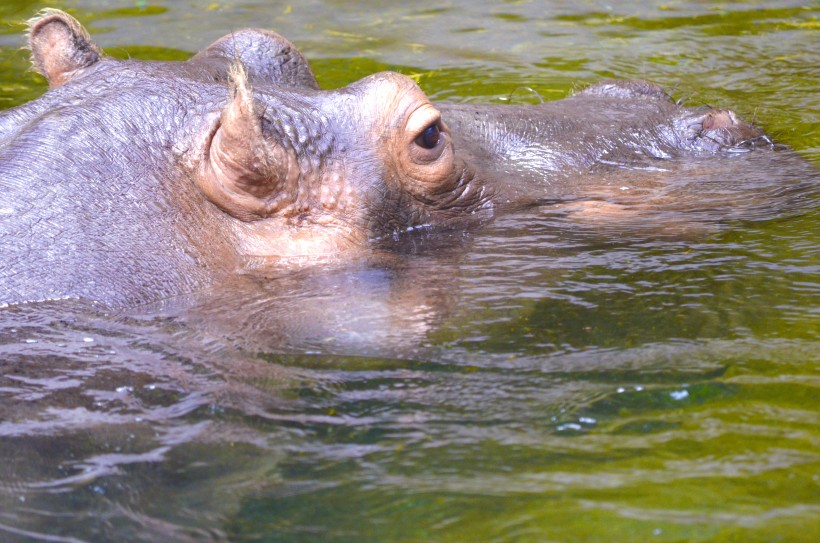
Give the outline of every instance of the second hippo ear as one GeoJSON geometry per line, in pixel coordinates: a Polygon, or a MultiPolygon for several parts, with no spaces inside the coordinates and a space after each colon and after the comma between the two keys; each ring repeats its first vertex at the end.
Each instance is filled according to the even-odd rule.
{"type": "Polygon", "coordinates": [[[102,53],[83,26],[74,18],[61,10],[46,8],[28,22],[28,48],[30,49],[33,68],[48,80],[50,88],[56,88],[67,82],[74,73],[99,61],[102,57],[102,53]]]}
{"type": "Polygon", "coordinates": [[[304,87],[319,90],[318,83],[307,61],[292,43],[275,32],[259,29],[244,29],[222,37],[190,60],[195,62],[202,59],[219,58],[240,62],[244,65],[251,80],[297,87],[304,87]]]}

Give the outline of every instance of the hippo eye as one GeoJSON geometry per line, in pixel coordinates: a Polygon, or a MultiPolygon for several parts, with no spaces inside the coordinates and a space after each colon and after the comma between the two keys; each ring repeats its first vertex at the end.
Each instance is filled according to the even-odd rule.
{"type": "Polygon", "coordinates": [[[421,147],[427,149],[433,149],[438,145],[441,139],[441,130],[438,122],[436,122],[427,127],[415,140],[415,143],[421,147]]]}

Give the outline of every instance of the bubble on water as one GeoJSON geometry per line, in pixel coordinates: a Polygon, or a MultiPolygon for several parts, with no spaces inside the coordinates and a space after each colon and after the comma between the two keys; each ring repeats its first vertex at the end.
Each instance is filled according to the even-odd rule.
{"type": "Polygon", "coordinates": [[[37,340],[35,339],[29,339],[31,338],[23,340],[25,343],[30,344],[37,343],[37,340]]]}
{"type": "Polygon", "coordinates": [[[579,417],[579,422],[584,424],[588,424],[592,425],[597,423],[597,421],[595,418],[587,417],[579,417]]]}
{"type": "Polygon", "coordinates": [[[115,389],[117,393],[128,393],[133,392],[133,387],[129,386],[120,386],[122,387],[118,387],[115,389]]]}
{"type": "Polygon", "coordinates": [[[625,392],[625,388],[621,387],[620,387],[617,389],[617,393],[623,393],[625,392]]]}
{"type": "Polygon", "coordinates": [[[644,387],[639,385],[636,385],[634,388],[634,390],[639,392],[644,390],[644,387]]]}
{"type": "Polygon", "coordinates": [[[672,399],[680,401],[686,399],[689,395],[688,391],[686,390],[681,390],[679,391],[674,391],[670,392],[670,397],[671,395],[672,399]]]}
{"type": "Polygon", "coordinates": [[[94,342],[94,339],[90,337],[84,337],[83,340],[83,342],[89,343],[94,342]]]}
{"type": "Polygon", "coordinates": [[[583,429],[581,425],[574,423],[568,423],[560,425],[557,428],[558,431],[563,431],[567,430],[578,431],[583,429]]]}

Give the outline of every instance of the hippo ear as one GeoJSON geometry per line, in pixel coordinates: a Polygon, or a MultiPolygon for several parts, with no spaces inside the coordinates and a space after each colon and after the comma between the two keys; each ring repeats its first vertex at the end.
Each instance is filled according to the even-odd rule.
{"type": "Polygon", "coordinates": [[[61,10],[46,8],[39,15],[28,21],[28,47],[31,51],[31,58],[34,70],[46,77],[51,88],[59,87],[69,80],[76,71],[89,67],[101,59],[102,53],[83,26],[74,18],[61,10]]]}
{"type": "Polygon", "coordinates": [[[262,128],[262,117],[263,109],[253,97],[247,73],[243,65],[237,62],[231,68],[230,101],[222,111],[219,124],[213,135],[205,158],[197,176],[197,184],[211,201],[233,216],[243,220],[252,220],[268,216],[278,211],[286,204],[285,186],[294,179],[287,169],[295,163],[283,148],[275,146],[264,138],[262,128]]]}
{"type": "Polygon", "coordinates": [[[212,58],[221,58],[240,62],[244,65],[251,80],[270,82],[291,86],[319,89],[316,79],[307,61],[291,42],[274,32],[260,29],[244,29],[222,37],[190,60],[195,61],[212,58]]]}

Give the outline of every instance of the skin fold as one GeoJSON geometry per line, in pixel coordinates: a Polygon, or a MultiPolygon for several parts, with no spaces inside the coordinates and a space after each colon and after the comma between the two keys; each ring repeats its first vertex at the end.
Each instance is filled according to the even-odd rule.
{"type": "Polygon", "coordinates": [[[605,81],[563,100],[533,106],[433,104],[410,78],[391,72],[376,73],[339,90],[320,90],[306,60],[289,41],[271,31],[248,29],[225,36],[186,62],[121,61],[107,58],[76,19],[50,8],[29,22],[28,42],[34,68],[47,78],[51,90],[36,100],[0,114],[0,257],[0,304],[67,298],[83,298],[118,307],[139,304],[194,291],[239,273],[348,257],[368,250],[374,242],[431,231],[475,228],[501,213],[549,200],[564,206],[577,221],[598,221],[618,217],[649,217],[676,208],[715,208],[728,216],[760,205],[772,187],[790,186],[817,179],[815,170],[788,150],[779,150],[763,132],[724,109],[681,107],[656,85],[640,81],[605,81]],[[745,169],[772,174],[738,180],[745,169]]]}

